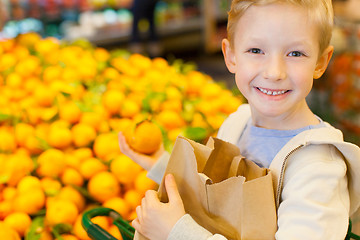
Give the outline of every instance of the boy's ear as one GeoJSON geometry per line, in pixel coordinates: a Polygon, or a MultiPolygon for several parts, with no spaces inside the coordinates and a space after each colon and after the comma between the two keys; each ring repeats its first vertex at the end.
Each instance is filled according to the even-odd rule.
{"type": "Polygon", "coordinates": [[[227,68],[231,73],[235,73],[236,65],[235,54],[233,49],[231,48],[230,43],[228,39],[223,39],[222,42],[222,50],[224,57],[225,63],[227,67],[227,68]]]}
{"type": "Polygon", "coordinates": [[[313,77],[314,79],[318,79],[322,76],[326,69],[329,63],[333,53],[334,49],[334,47],[332,46],[328,46],[330,47],[326,48],[322,55],[320,57],[317,63],[314,73],[313,77]]]}

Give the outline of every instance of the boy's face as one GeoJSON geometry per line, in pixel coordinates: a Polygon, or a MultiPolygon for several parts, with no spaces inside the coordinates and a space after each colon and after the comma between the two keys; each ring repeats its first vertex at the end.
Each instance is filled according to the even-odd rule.
{"type": "Polygon", "coordinates": [[[251,6],[240,19],[235,29],[233,49],[230,45],[228,40],[223,40],[223,50],[226,64],[230,72],[235,73],[236,84],[241,92],[248,101],[252,109],[252,114],[256,125],[266,127],[267,122],[271,121],[281,124],[281,120],[293,117],[297,121],[305,116],[308,109],[305,99],[312,87],[314,78],[319,78],[325,70],[332,54],[332,47],[328,48],[320,58],[317,27],[308,20],[306,9],[286,4],[272,4],[263,6],[251,6]]]}

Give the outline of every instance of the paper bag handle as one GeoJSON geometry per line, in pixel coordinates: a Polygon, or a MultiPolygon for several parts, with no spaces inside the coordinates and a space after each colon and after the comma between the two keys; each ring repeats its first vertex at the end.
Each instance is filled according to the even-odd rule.
{"type": "Polygon", "coordinates": [[[242,156],[236,156],[238,157],[234,157],[232,163],[231,163],[228,175],[228,178],[239,176],[238,172],[239,166],[240,163],[243,158],[242,156]]]}
{"type": "Polygon", "coordinates": [[[268,173],[268,169],[260,167],[253,162],[249,160],[248,160],[241,156],[238,156],[233,159],[229,171],[228,178],[236,176],[241,176],[245,177],[246,181],[248,181],[261,177],[266,176],[268,173]]]}
{"type": "Polygon", "coordinates": [[[221,182],[227,178],[229,174],[230,167],[233,161],[234,157],[238,156],[240,155],[240,151],[238,147],[232,144],[216,138],[214,138],[214,148],[211,153],[206,163],[202,172],[211,179],[215,183],[221,182]]]}

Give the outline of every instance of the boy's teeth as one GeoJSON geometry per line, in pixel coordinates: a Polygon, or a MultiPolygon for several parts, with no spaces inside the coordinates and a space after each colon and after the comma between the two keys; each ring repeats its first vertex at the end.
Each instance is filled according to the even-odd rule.
{"type": "Polygon", "coordinates": [[[286,90],[278,91],[272,91],[260,88],[258,88],[260,91],[268,95],[276,96],[277,95],[283,94],[287,91],[286,90]]]}

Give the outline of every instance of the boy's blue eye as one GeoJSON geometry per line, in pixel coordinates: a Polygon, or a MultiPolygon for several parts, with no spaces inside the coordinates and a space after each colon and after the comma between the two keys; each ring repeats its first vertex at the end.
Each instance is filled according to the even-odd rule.
{"type": "Polygon", "coordinates": [[[289,53],[288,56],[295,57],[299,57],[304,56],[306,55],[299,51],[293,51],[289,53]]]}
{"type": "Polygon", "coordinates": [[[254,54],[262,54],[263,53],[261,49],[257,48],[252,48],[247,51],[254,54]]]}

